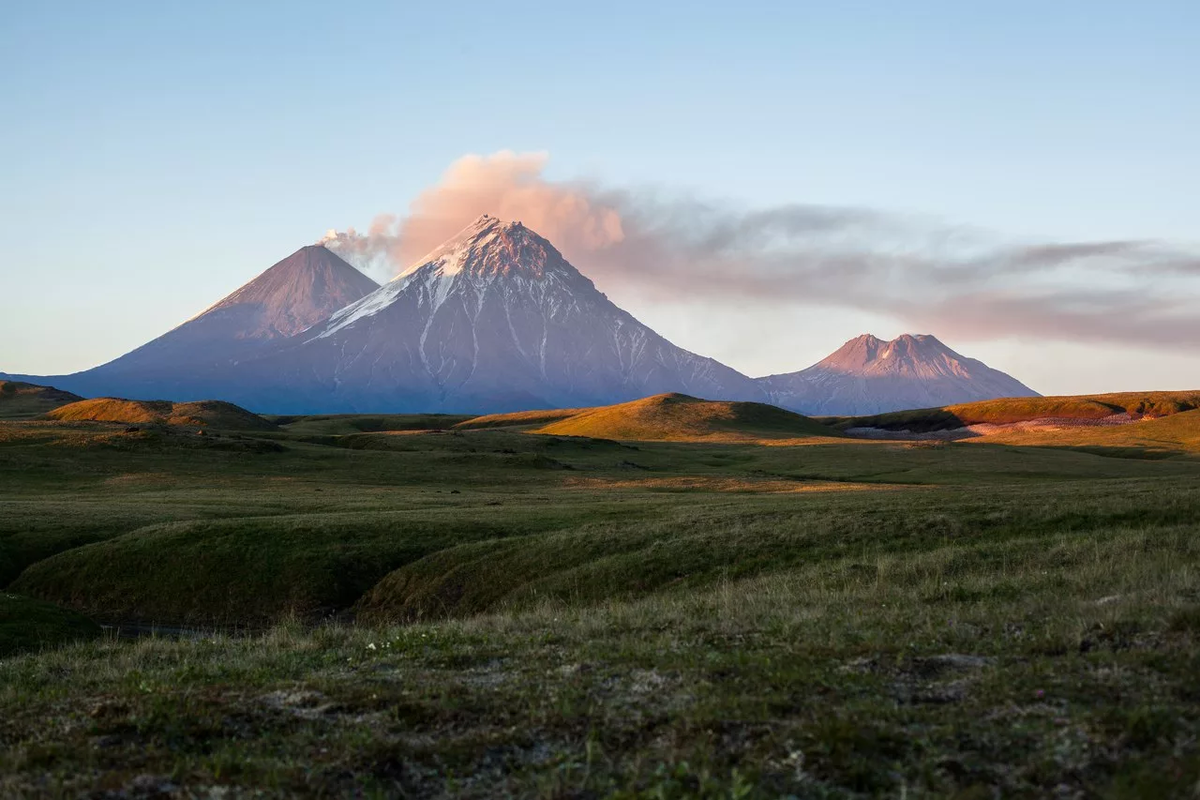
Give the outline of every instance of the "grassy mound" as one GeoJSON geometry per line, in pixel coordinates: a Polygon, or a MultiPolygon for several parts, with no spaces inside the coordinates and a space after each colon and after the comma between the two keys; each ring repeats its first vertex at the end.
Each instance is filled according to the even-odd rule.
{"type": "Polygon", "coordinates": [[[883,527],[870,540],[870,549],[805,560],[785,573],[579,609],[548,604],[525,612],[402,627],[284,626],[260,636],[116,641],[0,663],[0,713],[6,746],[0,749],[0,796],[69,796],[210,796],[217,785],[229,796],[737,798],[820,797],[1191,797],[1200,773],[1195,672],[1200,616],[1193,591],[1200,541],[1185,528],[1095,531],[1005,543],[942,540],[929,549],[876,556],[893,535],[883,527]]]}
{"type": "Polygon", "coordinates": [[[538,428],[537,433],[616,439],[684,441],[693,440],[750,440],[831,435],[827,427],[808,418],[770,405],[746,402],[722,402],[701,400],[681,394],[663,394],[623,404],[586,410],[538,428]]]}
{"type": "Polygon", "coordinates": [[[233,404],[222,401],[201,401],[178,403],[167,401],[146,401],[111,398],[99,398],[74,402],[48,412],[46,418],[61,421],[97,421],[130,424],[161,424],[232,430],[273,430],[276,426],[261,417],[233,404]]]}
{"type": "Polygon", "coordinates": [[[954,429],[976,424],[1008,424],[1050,418],[1096,420],[1122,413],[1155,417],[1163,417],[1200,408],[1200,391],[1175,392],[1121,393],[1083,396],[1008,398],[953,405],[937,408],[909,410],[868,416],[828,418],[826,422],[837,428],[868,427],[899,431],[925,432],[954,429]]]}
{"type": "Polygon", "coordinates": [[[359,621],[370,624],[440,619],[535,608],[580,606],[665,593],[681,593],[736,580],[836,562],[851,553],[871,552],[882,561],[942,550],[951,534],[956,546],[988,553],[978,564],[981,570],[990,558],[999,566],[1009,554],[1035,552],[1054,537],[1068,534],[1083,543],[1120,528],[1188,531],[1200,494],[1193,491],[1153,511],[1149,506],[1163,500],[1151,487],[1142,487],[1146,494],[1111,494],[1103,488],[1065,492],[1016,487],[992,488],[987,502],[979,505],[976,492],[930,494],[924,491],[837,493],[809,497],[803,504],[785,497],[765,497],[755,501],[752,514],[707,506],[696,496],[667,514],[632,525],[620,521],[590,524],[523,537],[467,542],[425,556],[386,575],[355,605],[359,621]]]}
{"type": "Polygon", "coordinates": [[[62,552],[27,567],[10,588],[33,597],[50,599],[99,618],[162,623],[216,624],[261,624],[290,616],[315,617],[345,610],[388,572],[436,551],[462,543],[531,533],[562,524],[554,514],[489,507],[418,513],[394,512],[289,515],[282,517],[195,521],[151,525],[126,535],[62,552]]]}
{"type": "Polygon", "coordinates": [[[74,612],[51,604],[12,594],[0,593],[0,658],[51,647],[72,641],[97,637],[100,633],[100,628],[88,619],[74,612]]]}
{"type": "Polygon", "coordinates": [[[36,417],[68,404],[83,400],[77,395],[51,387],[13,381],[0,381],[0,419],[19,419],[36,417]]]}
{"type": "Polygon", "coordinates": [[[750,441],[832,435],[829,428],[808,418],[770,405],[745,402],[708,401],[672,392],[631,402],[595,408],[526,412],[480,417],[465,424],[472,427],[526,426],[533,433],[606,439],[652,441],[750,441]]]}

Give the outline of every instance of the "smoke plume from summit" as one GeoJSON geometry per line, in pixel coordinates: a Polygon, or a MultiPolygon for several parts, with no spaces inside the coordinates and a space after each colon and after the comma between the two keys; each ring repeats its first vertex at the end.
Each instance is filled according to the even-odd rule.
{"type": "Polygon", "coordinates": [[[521,222],[548,239],[601,288],[621,286],[651,297],[712,299],[767,305],[785,303],[842,307],[889,314],[907,326],[965,340],[1020,336],[1070,341],[1102,341],[1189,350],[1200,335],[1200,251],[1168,243],[1129,241],[1070,242],[1018,241],[979,230],[867,209],[798,204],[750,210],[657,192],[607,187],[586,181],[550,180],[545,174],[547,154],[504,151],[487,156],[467,155],[452,163],[436,184],[419,193],[404,214],[381,214],[365,231],[331,231],[321,242],[360,267],[400,273],[483,213],[521,222]]]}

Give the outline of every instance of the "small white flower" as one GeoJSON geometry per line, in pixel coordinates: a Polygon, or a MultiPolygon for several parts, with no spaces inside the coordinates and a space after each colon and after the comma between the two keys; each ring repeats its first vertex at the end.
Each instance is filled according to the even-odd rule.
{"type": "Polygon", "coordinates": [[[373,651],[377,649],[375,643],[370,643],[367,645],[367,649],[373,651]]]}

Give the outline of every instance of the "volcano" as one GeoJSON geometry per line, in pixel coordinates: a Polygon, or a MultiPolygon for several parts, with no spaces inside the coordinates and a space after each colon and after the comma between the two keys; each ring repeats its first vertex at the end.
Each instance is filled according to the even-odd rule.
{"type": "Polygon", "coordinates": [[[205,387],[214,383],[221,389],[221,375],[241,361],[254,358],[291,337],[328,318],[335,311],[379,288],[378,284],[323,246],[304,246],[196,316],[146,344],[99,367],[70,375],[38,379],[89,396],[106,394],[139,399],[171,398],[177,400],[203,399],[209,396],[205,387]]]}
{"type": "Polygon", "coordinates": [[[752,379],[716,361],[677,347],[611,302],[548,241],[522,224],[484,215],[393,280],[297,336],[279,350],[245,365],[244,386],[257,385],[254,407],[298,413],[305,411],[436,411],[486,413],[539,408],[605,405],[673,391],[713,400],[765,400],[765,393],[752,379]]]}
{"type": "Polygon", "coordinates": [[[1036,392],[1012,377],[977,360],[960,355],[933,336],[906,334],[888,342],[867,333],[849,341],[825,359],[804,370],[761,378],[757,381],[775,405],[804,414],[848,416],[874,414],[906,409],[925,408],[994,398],[1039,396],[1036,392]]]}

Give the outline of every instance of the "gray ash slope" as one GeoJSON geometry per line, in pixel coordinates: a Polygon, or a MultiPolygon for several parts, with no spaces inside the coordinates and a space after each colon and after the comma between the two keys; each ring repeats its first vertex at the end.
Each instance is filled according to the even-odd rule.
{"type": "Polygon", "coordinates": [[[280,350],[241,366],[241,385],[254,395],[242,397],[254,407],[293,413],[308,411],[445,411],[473,413],[610,404],[667,392],[679,392],[709,399],[766,400],[765,394],[752,379],[718,362],[678,348],[614,304],[542,237],[517,222],[505,222],[485,214],[399,277],[293,339],[280,350]]]}
{"type": "Polygon", "coordinates": [[[1014,378],[977,360],[960,355],[933,336],[905,334],[892,341],[884,341],[868,334],[851,340],[819,363],[798,372],[768,376],[757,380],[774,404],[803,414],[849,416],[865,415],[1007,397],[1039,396],[1034,391],[1014,378]]]}
{"type": "Polygon", "coordinates": [[[327,319],[333,312],[379,288],[378,284],[323,246],[306,246],[280,261],[203,312],[152,341],[106,364],[71,375],[36,379],[69,390],[92,396],[105,394],[137,399],[197,400],[220,396],[226,385],[226,375],[240,361],[255,358],[311,326],[327,319]]]}

